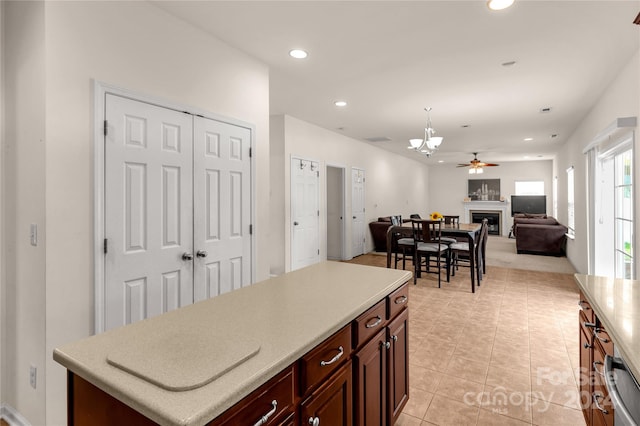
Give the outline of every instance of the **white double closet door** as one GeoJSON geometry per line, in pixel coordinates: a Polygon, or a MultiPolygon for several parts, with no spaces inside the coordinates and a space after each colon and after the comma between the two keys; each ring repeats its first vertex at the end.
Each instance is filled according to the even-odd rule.
{"type": "Polygon", "coordinates": [[[163,313],[247,285],[251,283],[251,129],[110,94],[105,95],[105,117],[108,131],[105,137],[105,217],[104,224],[105,246],[105,330],[163,313]]]}

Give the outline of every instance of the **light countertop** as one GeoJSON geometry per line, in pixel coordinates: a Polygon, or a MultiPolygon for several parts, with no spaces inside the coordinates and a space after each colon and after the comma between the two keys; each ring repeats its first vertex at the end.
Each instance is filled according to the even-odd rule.
{"type": "Polygon", "coordinates": [[[165,425],[202,425],[216,417],[348,323],[411,278],[411,272],[336,262],[323,262],[142,321],[56,348],[53,355],[57,362],[156,422],[165,425]],[[143,368],[146,380],[129,371],[139,372],[143,368]],[[245,360],[234,366],[232,361],[239,357],[245,360]],[[162,348],[167,348],[170,355],[163,356],[162,348]],[[217,378],[207,383],[212,374],[217,378]],[[230,355],[225,348],[236,351],[230,355]]]}
{"type": "Polygon", "coordinates": [[[640,281],[619,279],[579,274],[575,274],[575,280],[593,309],[596,315],[603,324],[607,332],[612,339],[615,347],[620,353],[635,378],[640,379],[640,281]]]}

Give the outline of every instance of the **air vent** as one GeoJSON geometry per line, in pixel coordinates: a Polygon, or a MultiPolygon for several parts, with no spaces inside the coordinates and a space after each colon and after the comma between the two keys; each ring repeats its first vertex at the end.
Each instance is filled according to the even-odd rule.
{"type": "Polygon", "coordinates": [[[542,113],[549,113],[551,111],[551,107],[543,107],[545,108],[541,108],[540,111],[542,113]]]}
{"type": "Polygon", "coordinates": [[[378,137],[373,137],[365,138],[366,141],[371,142],[390,142],[391,140],[390,138],[382,136],[378,137]]]}

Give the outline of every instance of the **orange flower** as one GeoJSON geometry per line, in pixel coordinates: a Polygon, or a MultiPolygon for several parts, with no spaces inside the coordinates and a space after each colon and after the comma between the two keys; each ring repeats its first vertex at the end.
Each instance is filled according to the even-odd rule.
{"type": "Polygon", "coordinates": [[[431,218],[431,220],[441,220],[443,219],[443,215],[440,213],[436,211],[437,212],[432,212],[430,216],[431,218]]]}

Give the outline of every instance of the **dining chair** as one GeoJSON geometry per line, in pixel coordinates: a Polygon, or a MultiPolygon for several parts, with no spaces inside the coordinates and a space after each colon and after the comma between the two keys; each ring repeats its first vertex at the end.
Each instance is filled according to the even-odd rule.
{"type": "Polygon", "coordinates": [[[452,275],[455,276],[455,272],[460,266],[467,267],[471,267],[470,260],[473,255],[475,272],[473,271],[477,278],[477,285],[480,286],[480,282],[482,278],[482,271],[483,262],[481,248],[488,229],[488,219],[482,219],[481,228],[477,240],[474,240],[473,247],[470,247],[468,241],[462,241],[454,243],[449,246],[451,253],[451,265],[452,275]]]}
{"type": "Polygon", "coordinates": [[[421,219],[421,216],[418,214],[411,214],[410,217],[410,219],[421,219]]]}
{"type": "Polygon", "coordinates": [[[414,285],[417,284],[417,278],[420,277],[422,272],[433,273],[437,273],[438,277],[438,287],[441,288],[441,274],[443,267],[446,271],[446,281],[450,282],[450,255],[449,246],[441,241],[441,231],[442,221],[422,220],[414,219],[411,221],[414,241],[414,285]],[[436,272],[432,272],[430,267],[432,262],[435,262],[436,272]],[[444,258],[444,266],[442,263],[444,258]]]}
{"type": "MultiPolygon", "coordinates": [[[[406,260],[407,256],[413,258],[414,239],[410,237],[403,237],[401,233],[393,233],[392,243],[393,243],[392,249],[394,253],[394,268],[397,269],[399,260],[402,260],[402,265],[403,271],[406,267],[406,260]]],[[[403,224],[401,215],[390,216],[392,226],[400,226],[403,224]]]]}
{"type": "MultiPolygon", "coordinates": [[[[444,223],[446,225],[455,227],[459,227],[459,215],[443,215],[444,223]]],[[[441,238],[442,241],[448,244],[450,244],[458,242],[457,238],[451,237],[446,237],[446,236],[441,238]]]]}

